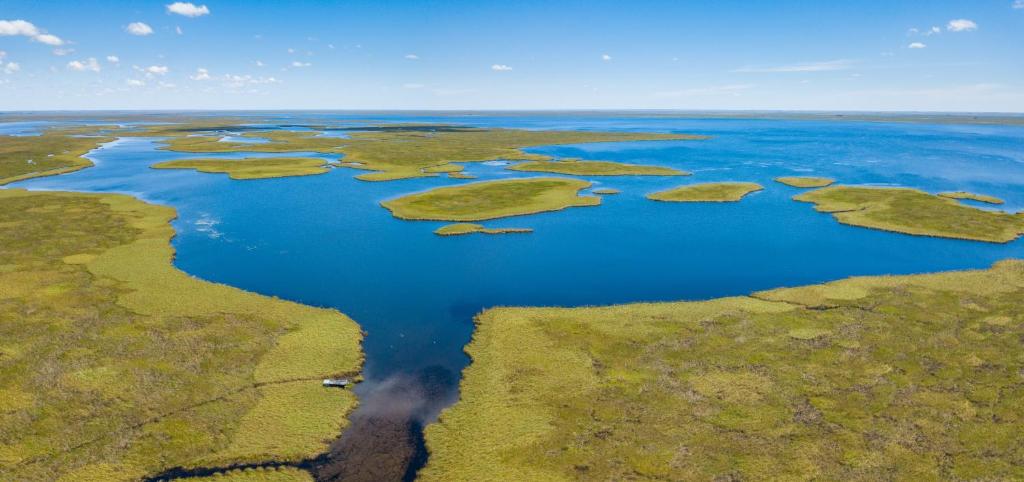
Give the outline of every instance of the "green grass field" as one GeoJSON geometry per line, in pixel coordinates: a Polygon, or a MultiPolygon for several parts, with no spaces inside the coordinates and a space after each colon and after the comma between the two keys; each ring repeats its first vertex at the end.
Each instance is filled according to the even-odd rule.
{"type": "Polygon", "coordinates": [[[242,136],[269,139],[267,143],[220,142],[221,135],[213,135],[208,131],[231,128],[220,123],[152,127],[136,135],[169,136],[167,149],[185,152],[296,152],[340,153],[345,155],[342,165],[375,172],[358,175],[359,180],[380,181],[429,176],[447,173],[452,177],[459,177],[460,167],[448,168],[449,163],[496,160],[549,161],[549,156],[525,153],[520,149],[546,145],[603,142],[675,140],[698,140],[706,137],[674,134],[575,131],[532,131],[512,129],[483,129],[442,125],[423,125],[417,124],[372,126],[352,131],[348,139],[317,136],[318,132],[274,130],[244,132],[242,136]]]}
{"type": "Polygon", "coordinates": [[[764,189],[760,184],[745,182],[719,182],[687,185],[646,195],[649,200],[670,202],[737,202],[748,194],[764,189]]]}
{"type": "Polygon", "coordinates": [[[0,480],[52,480],[85,481],[134,480],[175,467],[220,466],[242,462],[299,460],[322,453],[346,424],[346,414],[357,405],[352,391],[322,389],[319,379],[330,375],[358,373],[362,362],[360,329],[353,321],[334,310],[313,308],[196,279],[171,266],[174,209],[147,204],[126,196],[6,190],[0,192],[0,364],[0,480]]]}
{"type": "Polygon", "coordinates": [[[835,180],[830,178],[818,177],[788,176],[790,177],[779,177],[774,179],[775,181],[792,187],[805,188],[816,188],[829,186],[835,182],[835,180]]]}
{"type": "Polygon", "coordinates": [[[999,205],[1005,203],[1002,199],[992,196],[973,193],[962,191],[958,191],[954,192],[942,192],[937,194],[938,196],[952,199],[963,200],[971,200],[991,204],[999,205]]]}
{"type": "Polygon", "coordinates": [[[600,198],[593,196],[579,196],[578,192],[591,186],[587,181],[561,178],[530,178],[480,182],[433,189],[422,193],[408,195],[383,202],[382,206],[390,210],[395,217],[412,220],[433,220],[467,222],[552,211],[579,206],[594,206],[600,204],[600,198]]]}
{"type": "Polygon", "coordinates": [[[640,304],[590,308],[496,308],[477,316],[478,328],[467,350],[474,361],[464,372],[460,400],[425,430],[430,458],[420,480],[1019,480],[1024,478],[1024,412],[1024,358],[1019,347],[1024,333],[1024,261],[1012,259],[987,270],[911,276],[853,278],[831,283],[700,302],[640,304]]]}
{"type": "Polygon", "coordinates": [[[1024,213],[1013,214],[989,211],[962,205],[955,200],[930,194],[914,189],[841,186],[833,186],[796,195],[795,200],[814,203],[817,211],[831,213],[840,223],[908,234],[1003,243],[1009,242],[1024,234],[1024,213]]]}
{"type": "Polygon", "coordinates": [[[527,161],[507,167],[509,170],[529,172],[540,172],[573,175],[592,176],[634,176],[638,175],[653,176],[683,176],[690,175],[690,173],[672,168],[657,166],[640,165],[603,161],[586,161],[574,159],[552,161],[527,161]]]}
{"type": "Polygon", "coordinates": [[[534,230],[527,228],[487,228],[480,224],[466,223],[457,223],[443,226],[434,231],[435,234],[442,236],[453,236],[477,233],[488,234],[528,233],[534,230]]]}
{"type": "Polygon", "coordinates": [[[105,143],[113,141],[114,138],[101,133],[110,126],[58,128],[44,130],[40,136],[0,136],[0,185],[35,177],[54,175],[78,170],[92,166],[92,162],[81,156],[105,143]]]}
{"type": "Polygon", "coordinates": [[[242,180],[288,177],[322,174],[329,171],[323,159],[315,158],[292,158],[250,158],[233,160],[217,159],[191,159],[177,160],[158,163],[150,166],[157,169],[194,169],[200,172],[209,173],[226,173],[231,179],[242,180]]]}

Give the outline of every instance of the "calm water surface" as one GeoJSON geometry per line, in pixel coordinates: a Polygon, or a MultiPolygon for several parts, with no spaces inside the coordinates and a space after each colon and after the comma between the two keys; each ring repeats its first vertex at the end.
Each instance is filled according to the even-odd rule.
{"type": "MultiPolygon", "coordinates": [[[[159,139],[121,139],[90,154],[97,167],[62,176],[25,181],[16,187],[128,193],[177,208],[176,266],[198,277],[317,306],[335,307],[353,318],[365,329],[366,381],[357,388],[364,402],[357,415],[430,422],[439,410],[456,399],[459,374],[469,361],[462,350],[473,332],[473,314],[497,305],[595,305],[639,301],[702,299],[831,280],[853,275],[897,274],[986,267],[1000,259],[1024,256],[1024,240],[1005,245],[909,236],[840,225],[808,204],[789,200],[798,190],[770,181],[780,175],[832,176],[842,183],[905,186],[931,191],[966,190],[1002,197],[1010,211],[1024,210],[1024,127],[839,122],[522,116],[518,117],[378,116],[377,121],[458,123],[489,127],[677,132],[712,135],[707,141],[635,142],[543,147],[529,151],[559,156],[671,166],[694,172],[692,177],[593,177],[595,187],[619,188],[623,194],[605,197],[602,206],[491,221],[488,226],[535,228],[529,235],[438,237],[430,232],[445,223],[394,220],[379,202],[402,194],[471,181],[431,178],[372,183],[353,179],[359,171],[336,169],[322,176],[235,182],[225,176],[148,168],[152,163],[191,156],[155,150],[159,139]],[[676,204],[647,201],[643,194],[682,184],[727,180],[759,182],[767,188],[733,204],[676,204]]],[[[310,119],[282,115],[281,124],[307,122],[341,124],[374,116],[323,115],[310,119]]],[[[466,172],[488,179],[531,176],[472,162],[466,172]]],[[[0,128],[0,132],[29,133],[31,124],[0,128]]]]}

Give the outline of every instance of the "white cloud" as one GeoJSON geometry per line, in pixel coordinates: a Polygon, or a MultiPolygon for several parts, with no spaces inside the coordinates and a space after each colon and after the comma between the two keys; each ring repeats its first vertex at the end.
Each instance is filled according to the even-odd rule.
{"type": "Polygon", "coordinates": [[[259,60],[257,60],[253,63],[258,67],[264,67],[265,64],[261,61],[259,60]]]}
{"type": "Polygon", "coordinates": [[[99,72],[101,68],[98,62],[95,58],[91,57],[84,61],[75,60],[67,63],[67,68],[71,70],[78,71],[86,71],[99,72]]]}
{"type": "Polygon", "coordinates": [[[145,84],[145,82],[141,80],[135,79],[129,79],[125,82],[130,86],[137,87],[146,85],[145,84]]]}
{"type": "Polygon", "coordinates": [[[211,76],[209,75],[209,71],[205,68],[197,68],[196,73],[189,77],[193,80],[199,81],[210,80],[211,76]]]}
{"type": "Polygon", "coordinates": [[[608,61],[612,60],[612,58],[611,56],[607,54],[603,54],[601,57],[603,61],[608,61]]]}
{"type": "Polygon", "coordinates": [[[916,28],[912,28],[908,30],[907,35],[910,36],[919,35],[926,36],[930,36],[942,33],[942,29],[937,26],[933,26],[929,29],[921,30],[916,28]]]}
{"type": "Polygon", "coordinates": [[[1014,9],[1024,9],[1024,0],[1015,0],[1013,4],[1010,6],[1014,9]]]}
{"type": "Polygon", "coordinates": [[[923,49],[927,47],[926,44],[919,42],[914,42],[908,45],[909,50],[910,49],[923,49]]]}
{"type": "Polygon", "coordinates": [[[74,49],[62,48],[56,48],[54,49],[53,49],[52,53],[57,56],[65,56],[70,54],[74,52],[74,49]]]}
{"type": "Polygon", "coordinates": [[[167,12],[193,18],[201,16],[208,15],[210,12],[206,5],[197,6],[192,3],[186,2],[175,2],[166,6],[167,12]]]}
{"type": "Polygon", "coordinates": [[[169,72],[169,68],[167,66],[153,65],[144,69],[146,73],[150,74],[163,75],[167,74],[169,72]]]}
{"type": "Polygon", "coordinates": [[[280,82],[279,80],[273,77],[256,77],[249,75],[235,75],[227,74],[222,77],[225,87],[236,89],[248,85],[271,84],[275,84],[280,82]]]}
{"type": "Polygon", "coordinates": [[[405,59],[412,60],[419,60],[419,56],[415,54],[408,54],[404,56],[405,59]]]}
{"type": "Polygon", "coordinates": [[[12,74],[16,72],[20,71],[20,64],[13,62],[9,62],[3,66],[3,70],[5,74],[12,74]]]}
{"type": "Polygon", "coordinates": [[[150,26],[145,23],[141,22],[132,22],[126,27],[126,31],[133,35],[140,36],[146,36],[152,34],[153,30],[150,26]]]}
{"type": "Polygon", "coordinates": [[[770,67],[744,67],[733,70],[733,72],[746,73],[766,73],[789,72],[816,72],[846,70],[852,68],[854,61],[846,59],[840,59],[828,61],[803,63],[770,67]]]}
{"type": "Polygon", "coordinates": [[[295,49],[293,48],[288,48],[287,51],[289,54],[293,54],[295,53],[295,49]]]}
{"type": "Polygon", "coordinates": [[[490,67],[492,71],[513,71],[512,67],[509,66],[504,64],[494,64],[490,67]]]}
{"type": "Polygon", "coordinates": [[[293,61],[291,64],[292,67],[301,68],[306,67],[310,67],[312,64],[308,62],[293,61]]]}
{"type": "Polygon", "coordinates": [[[116,64],[120,62],[120,60],[118,56],[112,55],[108,55],[106,58],[107,62],[114,64],[116,64]]]}
{"type": "Polygon", "coordinates": [[[971,31],[976,30],[978,27],[976,23],[970,20],[966,19],[956,19],[950,21],[947,26],[947,30],[954,32],[958,32],[971,31]]]}
{"type": "Polygon", "coordinates": [[[53,46],[59,46],[64,44],[63,40],[54,35],[46,33],[38,28],[30,22],[18,19],[20,20],[0,20],[0,36],[24,36],[38,42],[53,46]]]}

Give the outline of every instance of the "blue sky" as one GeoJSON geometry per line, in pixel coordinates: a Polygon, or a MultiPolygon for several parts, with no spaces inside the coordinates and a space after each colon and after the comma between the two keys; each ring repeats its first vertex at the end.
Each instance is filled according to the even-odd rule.
{"type": "Polygon", "coordinates": [[[807,1],[397,1],[203,1],[188,3],[125,1],[0,1],[0,110],[57,109],[736,109],[969,111],[1024,112],[1024,0],[815,2],[807,1]]]}

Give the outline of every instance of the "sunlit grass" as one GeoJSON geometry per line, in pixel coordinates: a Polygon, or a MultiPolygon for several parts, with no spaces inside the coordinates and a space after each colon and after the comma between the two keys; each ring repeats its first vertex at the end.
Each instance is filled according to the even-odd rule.
{"type": "Polygon", "coordinates": [[[30,178],[71,172],[92,166],[92,162],[81,156],[105,143],[115,139],[98,133],[110,127],[96,126],[94,127],[56,128],[46,130],[37,136],[0,136],[0,185],[30,178]]]}
{"type": "Polygon", "coordinates": [[[745,195],[764,189],[760,184],[745,182],[719,182],[687,185],[646,195],[648,199],[659,201],[674,202],[733,202],[741,200],[745,195]]]}
{"type": "Polygon", "coordinates": [[[477,233],[488,234],[523,233],[529,233],[534,230],[527,228],[487,228],[480,224],[466,223],[457,223],[443,226],[434,231],[435,234],[442,236],[453,236],[477,233]]]}
{"type": "Polygon", "coordinates": [[[835,182],[835,180],[830,178],[818,177],[789,176],[787,177],[779,177],[774,179],[775,181],[789,186],[801,188],[813,188],[829,186],[835,182]]]}
{"type": "Polygon", "coordinates": [[[530,172],[541,172],[574,175],[597,176],[630,176],[634,175],[657,176],[685,176],[691,173],[672,168],[657,166],[640,165],[603,161],[586,161],[574,159],[553,161],[530,161],[519,163],[506,168],[510,170],[530,172]]]}
{"type": "Polygon", "coordinates": [[[226,173],[232,179],[238,180],[276,178],[322,174],[329,171],[324,160],[316,158],[248,158],[235,160],[221,159],[189,159],[169,161],[158,163],[150,166],[159,169],[194,169],[200,172],[209,173],[226,173]]]}
{"type": "Polygon", "coordinates": [[[600,204],[600,198],[593,196],[579,196],[577,192],[590,187],[590,182],[561,178],[529,178],[481,182],[433,189],[422,193],[408,195],[381,203],[400,219],[455,221],[475,221],[558,210],[578,206],[592,206],[600,204]]]}
{"type": "Polygon", "coordinates": [[[82,481],[133,480],[174,467],[308,457],[325,451],[328,441],[337,435],[355,401],[351,393],[321,388],[321,377],[357,372],[362,361],[359,326],[337,311],[309,307],[198,280],[171,266],[172,208],[146,204],[127,196],[0,190],[0,376],[0,480],[63,480],[82,481]]]}
{"type": "Polygon", "coordinates": [[[992,196],[973,193],[962,191],[957,191],[955,192],[942,192],[937,194],[938,196],[960,200],[971,200],[986,203],[999,205],[1005,203],[1002,199],[992,196]]]}
{"type": "Polygon", "coordinates": [[[854,278],[833,283],[702,302],[639,304],[592,308],[496,308],[477,316],[477,331],[467,349],[474,361],[464,372],[460,400],[425,431],[430,457],[421,480],[950,480],[1015,480],[1024,477],[1019,434],[1024,431],[1021,338],[1024,334],[1024,261],[1004,261],[990,270],[911,276],[854,278]]]}
{"type": "Polygon", "coordinates": [[[833,186],[796,195],[795,200],[814,203],[817,211],[831,213],[840,223],[901,233],[1002,243],[1012,241],[1024,233],[1024,213],[1013,214],[985,210],[963,205],[952,199],[932,195],[915,189],[842,186],[833,186]]]}

